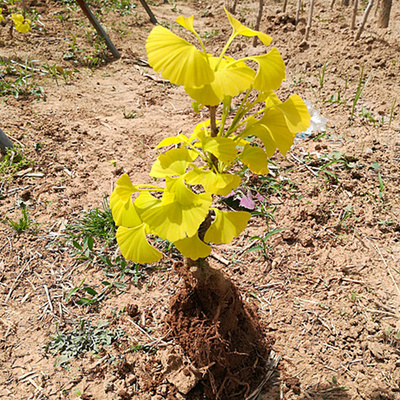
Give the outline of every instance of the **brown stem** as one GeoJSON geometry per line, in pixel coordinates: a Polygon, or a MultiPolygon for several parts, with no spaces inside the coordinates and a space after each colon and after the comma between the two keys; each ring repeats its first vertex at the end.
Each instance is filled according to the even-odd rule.
{"type": "MultiPolygon", "coordinates": [[[[216,114],[217,106],[209,106],[210,118],[211,133],[211,137],[217,137],[218,133],[218,130],[216,124],[216,114]]],[[[211,154],[210,157],[212,164],[216,167],[214,168],[218,169],[218,158],[211,154]]]]}
{"type": "Polygon", "coordinates": [[[209,106],[210,117],[211,133],[211,137],[216,137],[218,133],[216,123],[216,114],[217,106],[209,106]]]}

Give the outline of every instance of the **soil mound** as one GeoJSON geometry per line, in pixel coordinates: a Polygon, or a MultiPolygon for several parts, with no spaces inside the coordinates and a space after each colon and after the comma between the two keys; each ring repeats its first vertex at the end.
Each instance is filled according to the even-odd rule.
{"type": "Polygon", "coordinates": [[[187,398],[191,400],[206,399],[245,399],[264,380],[266,373],[266,361],[270,351],[270,347],[263,336],[257,316],[242,300],[238,291],[234,284],[219,271],[211,267],[206,263],[198,267],[192,267],[193,277],[185,265],[178,263],[175,268],[180,276],[184,278],[185,287],[171,298],[171,312],[168,323],[176,340],[197,369],[202,373],[202,377],[196,387],[189,393],[187,398]]]}

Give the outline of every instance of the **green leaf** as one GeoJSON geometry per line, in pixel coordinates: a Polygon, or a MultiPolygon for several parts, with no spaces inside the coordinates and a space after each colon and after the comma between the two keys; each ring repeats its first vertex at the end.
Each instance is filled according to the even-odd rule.
{"type": "Polygon", "coordinates": [[[73,240],[72,243],[73,246],[77,249],[81,251],[84,249],[82,247],[77,241],[73,240]]]}
{"type": "Polygon", "coordinates": [[[85,286],[87,287],[83,287],[84,292],[85,291],[89,294],[93,296],[96,296],[98,294],[97,291],[96,292],[93,288],[89,287],[85,286]]]}
{"type": "Polygon", "coordinates": [[[378,171],[382,169],[381,168],[378,162],[374,161],[373,161],[371,165],[371,166],[374,171],[378,171]]]}
{"type": "Polygon", "coordinates": [[[93,250],[94,240],[93,242],[93,237],[89,236],[87,238],[87,242],[86,244],[89,250],[91,251],[93,250]]]}

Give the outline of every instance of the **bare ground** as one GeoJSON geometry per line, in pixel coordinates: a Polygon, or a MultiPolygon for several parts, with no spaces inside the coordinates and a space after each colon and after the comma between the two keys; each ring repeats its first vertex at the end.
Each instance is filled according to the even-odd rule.
{"type": "MultiPolygon", "coordinates": [[[[164,325],[171,297],[183,284],[167,259],[156,266],[141,267],[141,274],[107,276],[98,260],[88,264],[73,255],[73,246],[64,243],[65,226],[81,216],[81,211],[101,207],[103,196],[110,194],[117,177],[126,171],[136,182],[144,181],[157,154],[153,149],[163,137],[180,132],[189,133],[201,117],[193,112],[183,89],[165,83],[139,60],[146,60],[144,42],[152,26],[139,4],[127,17],[114,10],[100,18],[123,57],[115,62],[108,54],[102,63],[103,49],[93,41],[93,32],[78,9],[70,11],[60,3],[37,1],[30,4],[41,15],[32,32],[9,39],[7,28],[0,28],[0,55],[3,60],[13,60],[43,70],[53,64],[73,73],[65,78],[58,74],[58,86],[51,74],[35,72],[35,84],[44,88],[41,95],[4,96],[0,100],[1,127],[23,150],[23,154],[34,163],[9,177],[5,172],[0,184],[0,217],[15,220],[21,215],[20,200],[24,201],[32,218],[41,225],[36,235],[28,230],[19,235],[5,223],[0,223],[0,283],[1,287],[0,334],[0,397],[20,399],[183,399],[178,390],[190,384],[190,376],[176,383],[167,373],[171,353],[188,366],[189,361],[164,325]],[[96,355],[85,354],[70,361],[66,368],[54,365],[56,358],[42,351],[53,334],[70,331],[81,317],[95,325],[101,320],[109,320],[109,330],[120,328],[126,333],[117,343],[96,355]],[[85,278],[85,284],[101,292],[104,280],[122,280],[126,287],[111,287],[104,299],[91,306],[80,306],[65,296],[85,278]],[[96,66],[93,57],[101,58],[96,66]]],[[[399,99],[399,5],[394,3],[390,30],[376,30],[374,11],[360,41],[354,44],[349,10],[337,4],[332,11],[327,0],[317,1],[314,22],[308,43],[303,43],[307,4],[297,27],[293,24],[294,4],[289,4],[289,16],[278,13],[280,3],[267,3],[260,29],[271,34],[287,65],[287,79],[279,94],[283,100],[293,92],[312,102],[328,120],[326,135],[298,140],[286,158],[276,154],[269,184],[251,179],[247,186],[267,197],[269,214],[254,217],[246,232],[233,244],[215,247],[212,260],[237,286],[245,302],[257,309],[269,342],[282,360],[263,399],[400,399],[399,353],[395,334],[400,331],[399,317],[400,217],[399,183],[400,147],[398,105],[392,103],[399,99]],[[263,252],[251,251],[254,236],[262,236],[276,228],[286,229],[266,240],[263,252]],[[362,69],[368,82],[350,120],[350,115],[362,69]]],[[[209,49],[219,51],[229,31],[221,3],[180,2],[150,6],[159,20],[179,31],[174,21],[177,15],[194,15],[209,49]]],[[[255,5],[245,2],[238,4],[237,16],[247,25],[256,23],[255,5]]],[[[254,48],[244,39],[231,51],[234,56],[262,53],[261,46],[254,48]]]]}

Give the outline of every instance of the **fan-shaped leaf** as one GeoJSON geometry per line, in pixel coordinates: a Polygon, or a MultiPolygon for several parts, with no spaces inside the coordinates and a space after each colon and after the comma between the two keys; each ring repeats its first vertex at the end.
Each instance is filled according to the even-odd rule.
{"type": "Polygon", "coordinates": [[[194,46],[165,28],[157,25],[151,32],[147,39],[146,48],[149,63],[156,72],[160,72],[164,78],[175,84],[187,87],[199,87],[211,83],[214,79],[214,74],[208,63],[208,57],[194,46]]]}
{"type": "Polygon", "coordinates": [[[230,23],[233,28],[233,34],[234,36],[241,35],[248,37],[252,37],[256,36],[261,40],[264,45],[268,46],[272,42],[272,38],[268,35],[264,33],[257,31],[251,29],[243,25],[236,19],[224,8],[227,15],[230,23]]]}
{"type": "Polygon", "coordinates": [[[277,90],[280,86],[282,82],[286,78],[284,62],[279,52],[276,48],[272,48],[267,54],[258,56],[250,57],[246,58],[254,61],[258,63],[259,67],[253,84],[254,89],[266,92],[273,90],[277,90]]]}
{"type": "Polygon", "coordinates": [[[267,156],[265,152],[262,148],[255,146],[246,145],[243,150],[239,157],[242,162],[255,174],[268,174],[269,170],[268,169],[268,160],[267,156]]]}
{"type": "Polygon", "coordinates": [[[237,188],[240,184],[241,180],[239,176],[230,174],[223,174],[215,173],[211,171],[207,170],[205,171],[193,166],[193,170],[189,171],[184,177],[186,182],[192,185],[196,185],[198,184],[203,186],[205,191],[209,193],[214,194],[225,196],[229,194],[233,190],[237,188]]]}
{"type": "Polygon", "coordinates": [[[215,220],[207,231],[204,240],[207,242],[212,242],[217,244],[224,243],[230,243],[234,237],[238,237],[241,232],[245,229],[250,218],[251,214],[247,212],[243,211],[230,211],[226,212],[215,209],[213,209],[216,215],[215,220]]]}
{"type": "Polygon", "coordinates": [[[110,207],[112,211],[112,215],[116,225],[119,226],[130,227],[134,227],[142,224],[142,221],[137,213],[135,208],[131,200],[126,203],[122,202],[115,189],[110,197],[110,207]]]}
{"type": "Polygon", "coordinates": [[[180,148],[176,149],[172,149],[160,155],[157,160],[153,165],[151,171],[149,175],[155,177],[161,177],[183,175],[186,171],[189,165],[196,159],[198,155],[195,151],[184,148],[180,148]]]}
{"type": "Polygon", "coordinates": [[[157,261],[162,257],[162,253],[149,244],[146,237],[146,227],[144,223],[134,228],[128,228],[121,226],[118,228],[116,236],[119,247],[123,256],[127,259],[141,264],[146,263],[153,263],[157,261]]]}
{"type": "Polygon", "coordinates": [[[211,247],[209,246],[199,239],[197,232],[195,235],[189,238],[185,238],[174,242],[175,246],[181,253],[185,257],[191,258],[192,260],[196,260],[200,258],[204,258],[208,256],[211,252],[211,247]]]}

